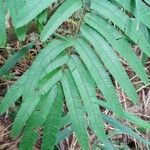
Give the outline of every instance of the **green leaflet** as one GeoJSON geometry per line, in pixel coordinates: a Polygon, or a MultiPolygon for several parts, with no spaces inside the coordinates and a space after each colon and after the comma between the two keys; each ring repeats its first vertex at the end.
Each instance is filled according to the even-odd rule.
{"type": "Polygon", "coordinates": [[[58,86],[57,95],[55,100],[52,106],[49,114],[46,120],[44,130],[42,144],[42,149],[45,150],[53,150],[57,139],[57,134],[59,131],[61,120],[62,109],[63,99],[63,95],[62,90],[60,84],[58,86]]]}
{"type": "Polygon", "coordinates": [[[150,4],[150,0],[146,0],[144,1],[148,4],[150,4]]]}
{"type": "MultiPolygon", "coordinates": [[[[141,0],[139,10],[140,14],[140,18],[139,18],[141,22],[149,28],[150,28],[150,20],[146,18],[149,18],[150,16],[149,8],[150,7],[146,6],[141,0]]],[[[125,0],[127,1],[123,0],[114,0],[124,8],[131,13],[136,17],[136,6],[135,1],[131,0],[125,0]]],[[[144,0],[145,2],[150,0],[144,0]]]]}
{"type": "Polygon", "coordinates": [[[0,114],[2,114],[7,111],[8,108],[20,98],[18,97],[21,97],[23,93],[24,85],[28,75],[28,73],[26,73],[21,77],[20,77],[18,81],[16,81],[14,85],[13,84],[7,92],[5,96],[1,102],[0,105],[0,114]]]}
{"type": "MultiPolygon", "coordinates": [[[[67,126],[71,124],[70,119],[70,115],[68,114],[64,116],[63,115],[61,122],[61,127],[59,128],[64,128],[62,127],[67,126]]],[[[61,81],[61,83],[62,83],[62,82],[61,81]]],[[[63,87],[62,86],[62,88],[63,88],[63,87]]],[[[65,95],[64,94],[64,96],[65,96],[65,95]]]]}
{"type": "Polygon", "coordinates": [[[139,125],[141,127],[145,128],[146,129],[150,129],[150,122],[146,121],[143,120],[136,116],[131,113],[127,112],[124,112],[125,118],[132,122],[133,123],[139,125]]]}
{"type": "Polygon", "coordinates": [[[21,10],[17,16],[15,20],[15,27],[18,28],[23,26],[27,24],[31,21],[39,14],[48,7],[54,2],[57,0],[45,0],[43,3],[43,0],[33,0],[31,1],[27,1],[25,5],[21,10]]]}
{"type": "Polygon", "coordinates": [[[56,69],[62,67],[66,62],[67,64],[67,62],[69,58],[67,55],[63,55],[65,56],[59,57],[50,64],[47,68],[45,73],[47,74],[48,73],[56,69]]]}
{"type": "Polygon", "coordinates": [[[48,92],[55,84],[61,80],[62,76],[62,72],[59,68],[49,73],[42,78],[38,83],[36,87],[36,90],[38,90],[38,92],[41,96],[42,95],[48,92]]]}
{"type": "Polygon", "coordinates": [[[56,11],[52,16],[44,28],[41,34],[41,40],[44,42],[50,35],[54,33],[57,28],[67,19],[76,11],[81,8],[82,4],[81,0],[66,0],[56,11]]]}
{"type": "Polygon", "coordinates": [[[89,120],[91,123],[92,130],[93,130],[95,134],[99,137],[104,144],[106,144],[106,146],[108,150],[111,149],[113,150],[114,148],[110,141],[108,140],[106,135],[105,132],[103,122],[101,117],[101,113],[99,110],[99,106],[96,104],[95,103],[97,100],[95,90],[95,85],[89,73],[83,65],[79,58],[76,56],[71,56],[72,59],[68,62],[69,68],[74,79],[85,107],[85,109],[88,115],[89,120]]]}
{"type": "Polygon", "coordinates": [[[140,13],[141,1],[139,0],[135,0],[136,6],[136,15],[137,25],[137,29],[136,27],[137,31],[139,30],[140,22],[141,19],[139,18],[141,18],[140,13]]]}
{"type": "MultiPolygon", "coordinates": [[[[143,25],[141,27],[141,31],[142,31],[145,37],[146,38],[147,38],[150,43],[150,29],[143,25]]],[[[149,57],[148,58],[148,54],[147,56],[144,52],[141,54],[141,62],[143,65],[144,67],[146,63],[149,57]]]]}
{"type": "Polygon", "coordinates": [[[28,97],[24,97],[26,98],[22,100],[26,102],[24,102],[22,103],[20,108],[18,112],[12,127],[12,133],[11,133],[13,137],[16,137],[18,135],[25,124],[27,120],[28,120],[32,113],[35,108],[39,102],[40,101],[40,97],[36,94],[38,93],[34,93],[30,94],[28,97]]]}
{"type": "Polygon", "coordinates": [[[131,18],[124,13],[116,6],[109,1],[107,0],[100,1],[98,0],[93,0],[91,4],[91,9],[95,10],[96,11],[100,14],[105,18],[110,20],[117,26],[132,40],[137,44],[139,44],[139,45],[144,52],[149,56],[150,56],[150,45],[149,43],[141,31],[137,31],[136,26],[137,28],[137,23],[136,19],[131,18]]]}
{"type": "Polygon", "coordinates": [[[88,150],[89,148],[87,132],[87,127],[85,123],[85,115],[82,109],[81,100],[81,98],[78,91],[74,81],[69,71],[65,71],[64,75],[61,81],[63,89],[67,104],[69,111],[70,119],[72,123],[72,127],[75,132],[75,133],[80,144],[82,149],[84,150],[88,150]]]}
{"type": "Polygon", "coordinates": [[[26,47],[24,47],[17,52],[12,56],[9,58],[8,59],[4,65],[0,68],[0,76],[2,75],[6,75],[4,74],[8,73],[9,70],[13,67],[14,67],[14,66],[21,58],[22,57],[33,47],[33,43],[28,44],[26,47]]]}
{"type": "Polygon", "coordinates": [[[38,137],[38,131],[39,127],[41,127],[44,123],[46,119],[47,118],[52,106],[54,101],[56,97],[57,91],[57,86],[55,86],[51,89],[52,90],[40,98],[40,102],[39,103],[33,112],[31,116],[27,122],[27,124],[24,131],[23,136],[23,137],[19,146],[19,150],[31,150],[36,141],[38,137]]]}
{"type": "Polygon", "coordinates": [[[142,53],[141,60],[141,64],[142,62],[143,66],[146,64],[148,57],[145,53],[142,53]]]}
{"type": "Polygon", "coordinates": [[[90,27],[86,25],[85,25],[81,27],[81,31],[84,37],[88,39],[88,41],[92,44],[95,49],[96,52],[102,60],[104,64],[109,71],[117,81],[126,93],[131,99],[133,103],[137,102],[138,97],[137,96],[136,92],[128,77],[119,60],[117,56],[113,50],[107,42],[100,34],[90,27]]]}
{"type": "Polygon", "coordinates": [[[70,136],[73,132],[73,131],[72,127],[71,127],[67,125],[71,124],[70,120],[70,116],[68,115],[66,115],[61,118],[61,122],[60,129],[65,128],[63,130],[59,131],[59,134],[58,132],[57,137],[56,144],[58,144],[65,139],[70,136]]]}
{"type": "Polygon", "coordinates": [[[42,50],[42,51],[38,56],[31,67],[31,70],[29,74],[30,74],[30,78],[26,81],[24,92],[24,96],[26,96],[31,92],[35,90],[37,84],[41,77],[52,71],[56,69],[62,65],[67,61],[68,57],[66,56],[61,57],[56,59],[55,61],[55,59],[60,53],[64,51],[66,47],[70,46],[70,41],[68,46],[68,41],[64,42],[56,40],[55,40],[51,42],[42,50]]]}
{"type": "Polygon", "coordinates": [[[3,0],[0,0],[0,47],[4,47],[6,43],[7,38],[6,34],[5,19],[5,11],[4,4],[3,0]]]}
{"type": "Polygon", "coordinates": [[[119,98],[116,94],[115,88],[114,87],[112,83],[108,74],[104,68],[104,67],[99,59],[92,49],[90,47],[86,41],[81,39],[78,39],[75,45],[75,48],[78,53],[79,53],[82,60],[84,62],[88,69],[90,73],[93,78],[93,79],[96,83],[98,87],[101,91],[108,102],[117,112],[116,114],[123,115],[122,110],[122,108],[120,104],[119,98]]]}
{"type": "Polygon", "coordinates": [[[48,10],[47,9],[45,10],[38,15],[37,18],[38,22],[41,24],[46,23],[48,15],[48,10]]]}
{"type": "Polygon", "coordinates": [[[68,127],[64,129],[57,134],[57,138],[56,142],[57,140],[56,144],[58,144],[65,139],[70,136],[73,132],[73,130],[69,127],[68,127]]]}
{"type": "Polygon", "coordinates": [[[46,23],[48,16],[48,10],[47,9],[45,10],[38,15],[36,21],[38,29],[38,32],[41,32],[43,29],[45,23],[46,23]]]}
{"type": "Polygon", "coordinates": [[[150,145],[150,142],[147,141],[142,137],[135,132],[130,128],[124,125],[115,119],[111,117],[110,117],[107,115],[103,114],[103,119],[118,130],[122,132],[122,133],[126,133],[134,138],[135,138],[140,141],[147,145],[150,145]]]}
{"type": "Polygon", "coordinates": [[[143,66],[142,64],[136,55],[133,51],[129,43],[128,42],[121,33],[117,30],[111,25],[103,19],[100,17],[94,14],[90,13],[91,14],[86,14],[84,18],[85,22],[95,29],[96,30],[105,37],[107,41],[111,44],[113,48],[117,51],[125,58],[128,63],[135,71],[146,85],[149,81],[143,66]],[[111,37],[110,35],[111,32],[111,37]]]}
{"type": "MultiPolygon", "coordinates": [[[[55,60],[49,64],[48,62],[46,67],[43,62],[43,66],[41,65],[38,67],[42,67],[40,68],[34,71],[35,72],[30,72],[30,78],[26,81],[25,86],[24,92],[23,96],[25,97],[29,97],[27,96],[31,94],[30,93],[34,92],[34,90],[37,90],[38,93],[38,89],[36,89],[36,87],[40,78],[42,75],[46,75],[48,72],[49,70],[49,72],[53,71],[58,68],[65,64],[68,60],[68,56],[66,55],[64,56],[59,58],[55,60]],[[38,75],[35,75],[35,74],[37,70],[38,70],[38,75]],[[32,81],[31,79],[32,76],[32,81]]],[[[56,81],[53,81],[55,85],[55,82],[57,82],[57,78],[56,76],[56,81]]],[[[36,69],[36,67],[34,68],[36,69]]],[[[49,90],[48,88],[47,90],[49,90]]]]}
{"type": "Polygon", "coordinates": [[[68,137],[73,133],[73,130],[71,126],[67,126],[72,123],[70,121],[70,116],[68,115],[66,115],[61,118],[61,122],[60,129],[65,128],[63,130],[59,131],[59,134],[58,132],[57,137],[56,144],[60,143],[62,141],[68,137]]]}
{"type": "MultiPolygon", "coordinates": [[[[6,3],[7,7],[9,10],[11,17],[13,25],[14,25],[16,17],[19,13],[22,8],[25,4],[25,1],[23,0],[6,0],[6,3]]],[[[26,37],[26,30],[27,30],[25,26],[23,27],[21,27],[17,29],[15,29],[15,32],[17,36],[20,41],[24,41],[26,37]]]]}
{"type": "MultiPolygon", "coordinates": [[[[149,129],[150,127],[150,123],[149,122],[142,119],[136,116],[131,113],[124,111],[123,110],[124,116],[123,115],[122,119],[126,119],[131,122],[139,126],[140,127],[144,128],[145,129],[149,129]]],[[[111,110],[112,111],[116,112],[114,111],[116,110],[112,110],[114,109],[107,103],[103,101],[98,101],[96,102],[100,104],[99,105],[111,110]]]]}

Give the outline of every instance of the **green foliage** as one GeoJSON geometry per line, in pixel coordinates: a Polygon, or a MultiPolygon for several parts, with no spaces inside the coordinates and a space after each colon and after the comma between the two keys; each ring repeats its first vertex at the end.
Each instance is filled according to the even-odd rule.
{"type": "MultiPolygon", "coordinates": [[[[119,59],[122,56],[139,77],[144,84],[150,83],[143,66],[144,62],[150,55],[150,42],[148,38],[148,32],[150,28],[150,9],[143,1],[123,0],[93,0],[89,1],[75,0],[66,0],[48,17],[47,8],[53,4],[57,0],[27,0],[23,5],[21,1],[13,0],[15,1],[6,0],[6,8],[9,9],[15,31],[19,40],[25,40],[26,28],[32,20],[36,20],[40,33],[40,39],[44,42],[48,43],[41,51],[34,61],[32,65],[8,91],[5,96],[0,105],[0,114],[6,112],[10,106],[21,97],[22,103],[14,121],[12,129],[12,136],[17,137],[23,130],[23,136],[19,148],[22,150],[31,150],[39,136],[43,133],[42,150],[54,149],[54,146],[69,136],[74,132],[82,149],[86,150],[90,149],[88,135],[89,128],[98,138],[104,145],[105,149],[116,149],[106,132],[104,123],[106,122],[115,128],[118,133],[125,133],[150,146],[150,142],[147,141],[130,128],[119,122],[119,118],[130,121],[138,126],[146,129],[150,129],[150,124],[125,110],[122,106],[114,86],[113,80],[117,81],[126,94],[134,104],[138,102],[138,97],[136,91],[119,59]],[[78,11],[80,16],[77,21],[78,27],[77,26],[76,36],[64,37],[59,36],[59,39],[53,39],[49,40],[49,37],[54,34],[60,25],[78,11]],[[136,44],[140,47],[143,54],[141,62],[132,49],[131,44],[136,44]],[[116,117],[116,120],[102,113],[100,109],[100,106],[112,111],[116,117]],[[100,90],[105,100],[99,100],[96,96],[96,90],[100,90]],[[63,112],[63,104],[65,100],[69,112],[63,112]],[[63,113],[67,113],[66,117],[63,113]]],[[[5,18],[5,2],[0,0],[0,45],[4,46],[6,42],[6,34],[4,22],[5,18]]],[[[6,73],[26,52],[30,48],[30,44],[27,48],[21,50],[12,57],[8,61],[0,70],[1,75],[6,73]]]]}
{"type": "Polygon", "coordinates": [[[3,2],[3,0],[0,0],[0,34],[1,32],[0,39],[0,46],[3,47],[6,43],[6,33],[5,20],[5,10],[3,2]]]}
{"type": "Polygon", "coordinates": [[[41,39],[43,42],[53,33],[54,33],[57,28],[67,19],[76,11],[81,8],[82,4],[80,0],[65,0],[67,1],[63,3],[57,10],[53,15],[49,21],[48,21],[41,34],[41,39]]]}
{"type": "Polygon", "coordinates": [[[73,78],[70,72],[71,71],[65,71],[64,75],[62,79],[62,84],[64,92],[64,93],[66,100],[69,111],[70,117],[72,123],[72,127],[75,132],[77,137],[79,141],[79,144],[81,141],[81,145],[82,149],[88,149],[89,146],[88,145],[87,130],[86,132],[87,127],[85,121],[84,111],[83,111],[81,102],[81,98],[79,94],[79,92],[77,88],[73,78]]]}
{"type": "Polygon", "coordinates": [[[42,149],[53,150],[56,142],[57,137],[57,133],[59,132],[61,121],[62,109],[63,99],[63,95],[61,86],[59,83],[57,90],[57,95],[55,100],[54,101],[47,118],[46,118],[44,130],[43,137],[42,149]]]}
{"type": "Polygon", "coordinates": [[[23,0],[6,0],[6,5],[10,12],[11,17],[13,25],[15,29],[14,28],[16,35],[20,41],[24,41],[26,37],[26,28],[27,30],[26,26],[24,26],[20,28],[16,28],[14,25],[16,18],[16,17],[19,13],[21,9],[22,9],[25,4],[25,1],[23,0]]]}
{"type": "Polygon", "coordinates": [[[7,62],[0,68],[0,75],[4,75],[4,74],[8,73],[9,70],[13,67],[14,67],[14,66],[21,58],[22,57],[33,47],[33,43],[28,44],[26,47],[25,47],[21,49],[13,55],[12,56],[8,58],[7,62]]]}

